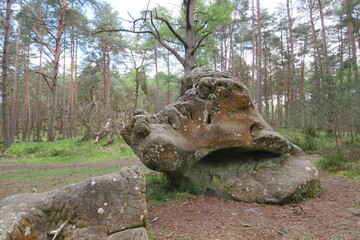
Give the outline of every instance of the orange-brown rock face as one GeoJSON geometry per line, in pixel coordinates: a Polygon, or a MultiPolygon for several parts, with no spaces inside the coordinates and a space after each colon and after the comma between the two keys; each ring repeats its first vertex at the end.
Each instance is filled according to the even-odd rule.
{"type": "Polygon", "coordinates": [[[177,181],[188,180],[218,195],[242,201],[279,203],[291,196],[298,188],[317,178],[317,171],[307,160],[302,150],[292,144],[285,138],[272,130],[255,108],[247,88],[239,82],[229,77],[226,73],[195,69],[187,75],[188,80],[194,83],[193,88],[189,90],[174,104],[168,106],[158,114],[152,115],[144,113],[136,114],[122,132],[124,138],[145,165],[154,170],[164,172],[177,181]],[[276,172],[286,175],[293,174],[299,176],[295,182],[287,178],[284,183],[276,186],[276,182],[280,181],[281,176],[277,176],[276,172]],[[302,163],[284,173],[287,166],[294,165],[294,161],[302,163]]]}

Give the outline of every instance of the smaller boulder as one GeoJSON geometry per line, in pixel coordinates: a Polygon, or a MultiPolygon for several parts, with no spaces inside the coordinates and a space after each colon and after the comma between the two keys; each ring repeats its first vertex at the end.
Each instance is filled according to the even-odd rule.
{"type": "Polygon", "coordinates": [[[130,166],[122,169],[114,173],[89,179],[69,185],[61,189],[43,193],[28,193],[9,196],[0,200],[0,240],[47,239],[50,232],[55,230],[59,230],[58,239],[96,239],[100,240],[117,239],[142,240],[148,239],[144,227],[147,219],[146,196],[146,188],[144,175],[138,166],[130,166]]]}

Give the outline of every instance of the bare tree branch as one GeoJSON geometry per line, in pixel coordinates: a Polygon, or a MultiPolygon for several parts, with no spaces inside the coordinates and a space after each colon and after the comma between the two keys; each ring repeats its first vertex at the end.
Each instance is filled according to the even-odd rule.
{"type": "Polygon", "coordinates": [[[173,35],[185,46],[187,45],[186,41],[179,35],[166,19],[163,18],[158,16],[155,16],[155,19],[164,22],[173,35]]]}
{"type": "Polygon", "coordinates": [[[208,33],[203,36],[202,37],[198,42],[194,48],[192,52],[192,54],[195,53],[196,50],[200,47],[201,47],[201,45],[202,41],[208,37],[208,36],[212,34],[212,33],[210,30],[208,33]]]}
{"type": "Polygon", "coordinates": [[[37,42],[41,44],[47,48],[50,52],[54,53],[55,52],[55,48],[54,50],[50,45],[45,42],[40,38],[38,33],[36,29],[34,27],[33,30],[36,36],[36,37],[33,39],[37,42]]]}
{"type": "Polygon", "coordinates": [[[45,81],[51,90],[52,88],[52,87],[49,82],[48,79],[52,79],[50,80],[54,79],[50,76],[45,74],[46,73],[39,72],[36,70],[35,69],[35,73],[42,75],[45,81]]]}

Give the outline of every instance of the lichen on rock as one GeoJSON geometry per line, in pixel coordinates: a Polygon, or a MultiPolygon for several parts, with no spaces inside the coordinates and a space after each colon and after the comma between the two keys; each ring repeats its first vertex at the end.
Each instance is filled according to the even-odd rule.
{"type": "Polygon", "coordinates": [[[309,182],[314,180],[318,181],[318,174],[316,169],[310,162],[302,150],[272,129],[255,108],[247,87],[235,79],[231,78],[229,74],[217,71],[196,69],[189,72],[185,77],[187,82],[192,83],[193,87],[185,92],[176,103],[166,106],[165,109],[154,115],[138,111],[121,132],[123,137],[145,165],[154,170],[164,172],[177,183],[190,182],[198,185],[210,192],[226,198],[249,202],[274,203],[281,203],[295,193],[298,188],[309,182]]]}

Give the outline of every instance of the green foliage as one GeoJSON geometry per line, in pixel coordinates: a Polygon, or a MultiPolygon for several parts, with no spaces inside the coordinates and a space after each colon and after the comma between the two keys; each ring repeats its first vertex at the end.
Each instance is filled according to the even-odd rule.
{"type": "Polygon", "coordinates": [[[183,200],[192,194],[195,195],[203,194],[203,190],[198,186],[194,184],[183,184],[178,187],[174,187],[169,179],[165,175],[153,174],[149,174],[146,176],[147,186],[147,199],[150,204],[159,205],[163,205],[167,203],[172,200],[176,200],[181,201],[183,200]]]}
{"type": "Polygon", "coordinates": [[[334,151],[333,149],[325,148],[322,154],[323,160],[316,163],[317,167],[323,170],[345,176],[355,178],[360,178],[360,149],[359,151],[360,144],[346,147],[343,143],[341,152],[334,151]]]}
{"type": "Polygon", "coordinates": [[[305,151],[309,153],[316,153],[317,149],[318,149],[319,139],[315,137],[317,136],[315,131],[310,128],[305,128],[301,130],[293,130],[279,129],[278,131],[284,136],[289,139],[289,141],[298,146],[305,151]]]}
{"type": "Polygon", "coordinates": [[[355,137],[353,140],[349,139],[339,139],[339,152],[337,149],[336,143],[332,135],[327,132],[317,130],[313,127],[309,127],[301,130],[277,129],[284,136],[289,139],[289,141],[297,145],[309,154],[318,154],[322,156],[323,160],[316,162],[317,167],[325,171],[350,177],[356,178],[360,178],[360,137],[355,137]]]}
{"type": "Polygon", "coordinates": [[[317,130],[314,125],[309,125],[307,126],[302,130],[303,134],[307,135],[305,136],[317,137],[318,135],[317,130]]]}
{"type": "Polygon", "coordinates": [[[299,187],[291,198],[290,201],[290,202],[295,203],[300,201],[307,200],[316,196],[321,192],[321,185],[319,181],[317,180],[312,180],[306,184],[299,187]]]}

